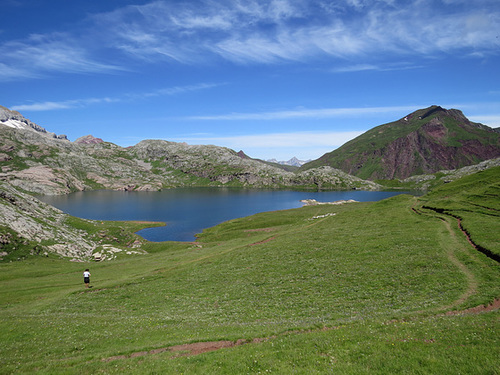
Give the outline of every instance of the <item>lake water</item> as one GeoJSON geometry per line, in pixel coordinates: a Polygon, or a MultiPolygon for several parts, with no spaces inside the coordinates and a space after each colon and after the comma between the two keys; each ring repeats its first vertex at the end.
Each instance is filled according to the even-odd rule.
{"type": "Polygon", "coordinates": [[[228,220],[247,216],[261,212],[297,208],[303,205],[300,201],[304,199],[315,199],[322,202],[353,199],[360,202],[381,200],[402,193],[400,192],[365,191],[330,191],[318,192],[271,190],[255,190],[220,188],[178,188],[155,192],[126,192],[101,190],[75,193],[59,196],[41,196],[41,200],[52,205],[73,216],[97,220],[133,220],[166,222],[166,227],[142,229],[138,234],[150,241],[193,241],[196,234],[203,230],[228,220]]]}

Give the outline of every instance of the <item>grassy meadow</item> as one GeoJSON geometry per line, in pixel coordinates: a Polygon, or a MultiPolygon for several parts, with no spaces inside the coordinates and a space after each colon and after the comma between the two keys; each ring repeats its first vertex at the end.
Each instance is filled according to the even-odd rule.
{"type": "MultiPolygon", "coordinates": [[[[488,305],[500,297],[500,268],[499,263],[473,248],[457,225],[457,216],[474,242],[499,253],[499,169],[495,168],[449,184],[422,197],[402,195],[379,202],[308,206],[298,209],[265,213],[230,221],[204,231],[195,243],[147,243],[143,247],[149,254],[126,256],[107,262],[77,263],[53,257],[29,257],[25,261],[0,264],[0,373],[71,374],[75,373],[110,374],[329,374],[428,374],[498,374],[500,367],[499,310],[473,312],[465,310],[481,305],[488,305]],[[90,268],[92,289],[84,289],[82,273],[85,268],[90,268]],[[211,346],[225,348],[208,351],[211,346]]],[[[137,224],[106,223],[119,229],[137,230],[137,224]]]]}

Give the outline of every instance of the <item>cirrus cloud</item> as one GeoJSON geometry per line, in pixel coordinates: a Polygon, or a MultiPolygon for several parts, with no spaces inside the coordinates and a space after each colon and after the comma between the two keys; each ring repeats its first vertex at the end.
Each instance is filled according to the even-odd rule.
{"type": "Polygon", "coordinates": [[[499,53],[500,10],[496,0],[461,1],[455,0],[378,0],[341,0],[334,3],[324,0],[250,0],[246,1],[222,0],[194,0],[179,2],[158,0],[139,5],[131,5],[88,16],[69,30],[55,30],[48,34],[34,34],[24,39],[7,41],[0,45],[2,52],[0,56],[0,79],[7,80],[45,77],[53,72],[85,74],[92,73],[114,73],[121,70],[135,70],[138,62],[157,63],[204,64],[211,61],[226,60],[236,64],[276,64],[286,62],[308,63],[312,61],[325,60],[338,64],[362,67],[378,66],[382,62],[407,61],[412,57],[437,57],[459,52],[461,56],[481,57],[499,53]]]}
{"type": "Polygon", "coordinates": [[[500,24],[500,11],[492,7],[493,1],[482,1],[480,5],[462,2],[458,4],[434,0],[404,1],[338,1],[334,6],[324,1],[264,1],[252,0],[244,3],[237,1],[192,1],[174,4],[163,1],[157,1],[140,6],[125,7],[107,14],[99,15],[95,20],[100,27],[108,30],[116,47],[138,56],[152,58],[168,58],[178,61],[192,63],[211,56],[226,59],[238,63],[274,63],[284,61],[306,61],[323,57],[348,58],[377,54],[430,55],[464,49],[474,52],[478,51],[496,53],[500,44],[496,34],[500,24]]]}

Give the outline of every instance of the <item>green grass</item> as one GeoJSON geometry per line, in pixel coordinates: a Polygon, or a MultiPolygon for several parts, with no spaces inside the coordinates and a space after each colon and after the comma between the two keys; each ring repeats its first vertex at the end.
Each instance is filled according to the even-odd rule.
{"type": "MultiPolygon", "coordinates": [[[[1,373],[135,373],[244,374],[248,373],[315,374],[465,373],[496,374],[500,365],[498,311],[480,314],[444,315],[447,311],[457,311],[491,302],[500,296],[500,269],[498,263],[473,249],[459,230],[453,218],[420,207],[431,204],[449,209],[471,195],[468,227],[473,236],[482,239],[486,232],[481,227],[483,210],[495,208],[495,197],[480,199],[483,194],[494,191],[498,179],[488,173],[469,181],[446,185],[444,189],[420,198],[403,195],[375,203],[356,203],[339,206],[323,205],[260,214],[230,221],[204,231],[194,243],[145,243],[148,254],[97,263],[75,263],[53,258],[36,258],[0,265],[0,349],[1,373]],[[256,342],[192,356],[167,351],[137,356],[131,354],[196,342],[241,339],[256,342]],[[82,275],[84,268],[90,268],[92,289],[84,289],[82,275]]],[[[122,223],[104,223],[111,237],[121,237],[122,223]]]]}
{"type": "Polygon", "coordinates": [[[463,227],[469,232],[472,240],[477,244],[489,250],[500,257],[500,243],[499,239],[500,227],[500,167],[495,167],[461,179],[453,183],[442,186],[428,194],[421,199],[424,205],[437,209],[461,219],[463,227]]]}

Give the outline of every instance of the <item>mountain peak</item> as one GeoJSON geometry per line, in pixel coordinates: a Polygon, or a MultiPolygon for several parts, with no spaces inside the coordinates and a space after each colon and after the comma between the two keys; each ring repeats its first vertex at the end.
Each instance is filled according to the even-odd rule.
{"type": "Polygon", "coordinates": [[[105,142],[100,138],[97,138],[91,135],[85,135],[87,136],[83,136],[74,141],[74,143],[79,144],[97,144],[105,142]]]}
{"type": "Polygon", "coordinates": [[[419,119],[424,119],[437,112],[446,112],[448,111],[440,106],[434,105],[427,109],[427,110],[423,115],[419,116],[419,119]]]}
{"type": "Polygon", "coordinates": [[[243,150],[240,150],[237,154],[240,158],[245,159],[249,159],[251,158],[247,155],[245,153],[243,150]]]}
{"type": "Polygon", "coordinates": [[[377,126],[333,151],[324,155],[319,159],[305,166],[304,169],[327,165],[364,179],[403,179],[413,175],[434,173],[440,170],[446,170],[455,169],[474,164],[480,161],[500,157],[500,138],[495,130],[485,125],[472,122],[458,109],[446,109],[436,104],[427,108],[420,109],[396,121],[377,126]]]}
{"type": "Polygon", "coordinates": [[[269,162],[284,165],[299,167],[312,160],[308,160],[306,161],[300,160],[296,157],[293,157],[287,161],[279,161],[276,159],[270,159],[265,161],[269,162]]]}
{"type": "Polygon", "coordinates": [[[54,138],[67,140],[66,135],[56,135],[55,133],[49,132],[44,128],[34,123],[27,119],[18,112],[14,111],[0,105],[0,124],[11,128],[18,129],[28,130],[37,132],[54,138]]]}

